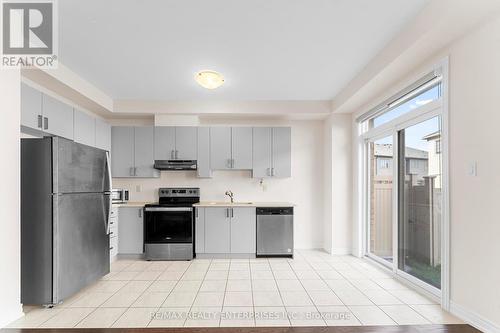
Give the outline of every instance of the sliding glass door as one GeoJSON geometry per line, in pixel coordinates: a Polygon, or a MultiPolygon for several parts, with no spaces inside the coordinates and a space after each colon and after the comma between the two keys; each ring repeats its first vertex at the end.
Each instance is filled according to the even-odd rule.
{"type": "Polygon", "coordinates": [[[439,289],[441,288],[441,247],[442,205],[442,169],[441,146],[441,118],[437,116],[398,131],[398,269],[418,279],[439,289]]]}
{"type": "Polygon", "coordinates": [[[390,98],[365,114],[358,117],[359,127],[364,148],[364,159],[362,167],[364,193],[363,197],[364,219],[365,255],[391,268],[394,273],[437,296],[449,293],[447,247],[448,238],[446,173],[443,169],[443,160],[446,164],[446,132],[443,128],[446,104],[443,98],[443,78],[438,71],[430,73],[411,86],[390,98]]]}
{"type": "Polygon", "coordinates": [[[369,168],[369,196],[368,253],[376,258],[383,259],[382,263],[393,263],[393,175],[395,163],[393,158],[394,152],[393,137],[390,135],[377,140],[368,140],[367,145],[369,168]]]}

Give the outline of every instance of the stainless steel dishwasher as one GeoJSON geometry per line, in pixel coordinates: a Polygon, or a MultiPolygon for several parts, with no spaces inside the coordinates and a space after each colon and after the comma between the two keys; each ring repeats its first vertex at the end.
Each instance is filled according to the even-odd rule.
{"type": "Polygon", "coordinates": [[[293,257],[293,207],[268,207],[262,208],[258,207],[256,212],[257,216],[257,256],[276,256],[293,257]]]}

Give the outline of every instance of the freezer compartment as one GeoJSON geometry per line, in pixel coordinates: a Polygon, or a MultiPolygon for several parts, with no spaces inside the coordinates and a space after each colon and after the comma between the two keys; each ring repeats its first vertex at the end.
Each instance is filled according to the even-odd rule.
{"type": "Polygon", "coordinates": [[[266,256],[276,256],[293,257],[293,207],[285,207],[269,208],[257,208],[257,256],[263,257],[266,256]]]}

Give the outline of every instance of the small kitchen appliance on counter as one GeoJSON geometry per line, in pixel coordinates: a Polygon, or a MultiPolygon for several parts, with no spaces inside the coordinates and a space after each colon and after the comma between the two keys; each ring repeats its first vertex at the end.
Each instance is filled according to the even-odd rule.
{"type": "Polygon", "coordinates": [[[144,210],[144,233],[145,255],[145,260],[189,260],[193,259],[194,253],[193,239],[194,221],[194,204],[200,201],[200,188],[159,188],[159,202],[154,204],[146,204],[144,210]]]}
{"type": "Polygon", "coordinates": [[[112,203],[114,204],[118,204],[125,203],[129,201],[129,190],[127,189],[112,189],[111,193],[112,203]]]}

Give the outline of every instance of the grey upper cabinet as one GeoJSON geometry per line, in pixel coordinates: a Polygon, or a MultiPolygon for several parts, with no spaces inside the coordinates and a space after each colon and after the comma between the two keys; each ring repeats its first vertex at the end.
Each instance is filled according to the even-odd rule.
{"type": "Polygon", "coordinates": [[[291,127],[273,127],[272,153],[273,151],[272,164],[272,173],[271,171],[273,177],[284,178],[291,177],[291,127]]]}
{"type": "Polygon", "coordinates": [[[231,233],[230,247],[231,253],[250,254],[256,253],[256,209],[248,207],[236,207],[230,208],[231,212],[230,235],[231,233]]]}
{"type": "Polygon", "coordinates": [[[252,169],[252,127],[232,127],[231,130],[232,154],[232,169],[252,169]]]}
{"type": "Polygon", "coordinates": [[[272,152],[271,142],[272,138],[272,128],[266,127],[254,127],[253,130],[253,178],[263,178],[271,176],[272,152]]]}
{"type": "Polygon", "coordinates": [[[195,252],[198,253],[205,253],[205,208],[201,207],[196,207],[195,210],[195,252]]]}
{"type": "Polygon", "coordinates": [[[43,123],[42,108],[42,93],[39,91],[23,83],[21,86],[21,125],[34,129],[42,130],[43,123]]]}
{"type": "Polygon", "coordinates": [[[134,168],[135,166],[134,175],[136,177],[150,178],[153,177],[159,177],[159,171],[154,168],[154,129],[151,125],[147,127],[134,127],[134,168]]]}
{"type": "Polygon", "coordinates": [[[159,171],[154,168],[154,143],[154,131],[153,126],[139,127],[113,126],[111,133],[112,149],[111,153],[112,163],[112,177],[133,177],[152,178],[159,177],[159,171]]]}
{"type": "Polygon", "coordinates": [[[103,120],[96,118],[95,121],[95,145],[96,147],[107,151],[111,151],[111,127],[108,123],[103,120]]]}
{"type": "Polygon", "coordinates": [[[48,133],[66,138],[71,140],[74,138],[73,117],[73,108],[66,104],[47,95],[43,94],[42,99],[43,127],[43,131],[48,133]]]}
{"type": "Polygon", "coordinates": [[[95,146],[96,142],[96,121],[94,117],[88,114],[81,111],[74,109],[74,141],[80,143],[91,146],[95,146]]]}
{"type": "Polygon", "coordinates": [[[134,127],[113,126],[111,130],[111,155],[112,177],[134,177],[135,166],[134,155],[134,127]]]}
{"type": "Polygon", "coordinates": [[[176,155],[175,156],[176,159],[185,160],[197,160],[197,128],[192,126],[180,126],[175,128],[176,155]]]}
{"type": "Polygon", "coordinates": [[[198,127],[197,132],[197,141],[198,139],[197,148],[197,173],[198,177],[208,178],[212,176],[210,165],[210,129],[207,127],[198,127]]]}
{"type": "Polygon", "coordinates": [[[159,126],[154,128],[154,160],[168,160],[175,159],[175,127],[159,126]]]}
{"type": "Polygon", "coordinates": [[[205,210],[205,253],[210,253],[214,254],[219,253],[230,253],[230,225],[229,208],[221,207],[207,207],[205,210]]]}
{"type": "Polygon", "coordinates": [[[231,161],[231,127],[210,127],[210,165],[212,170],[222,170],[231,169],[232,164],[231,161]]]}
{"type": "Polygon", "coordinates": [[[144,241],[143,236],[143,207],[120,207],[119,212],[118,235],[119,233],[118,248],[118,253],[123,254],[143,254],[143,245],[144,241]]]}
{"type": "Polygon", "coordinates": [[[253,129],[253,178],[260,178],[272,177],[281,178],[291,177],[291,128],[287,127],[276,127],[272,128],[266,127],[257,127],[253,129]]]}

